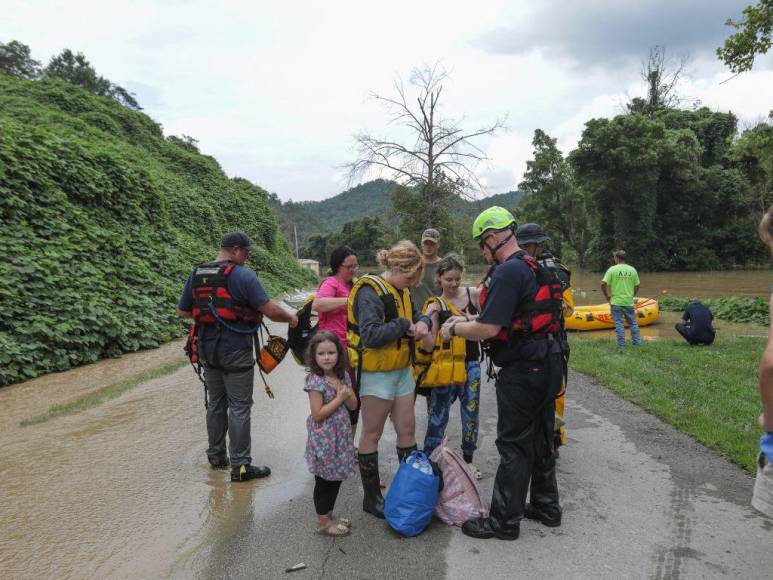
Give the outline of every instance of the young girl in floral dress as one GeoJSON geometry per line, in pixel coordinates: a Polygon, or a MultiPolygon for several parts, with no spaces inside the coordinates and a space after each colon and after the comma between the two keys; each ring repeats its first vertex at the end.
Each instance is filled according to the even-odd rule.
{"type": "Polygon", "coordinates": [[[309,396],[311,414],[307,419],[308,436],[305,457],[309,470],[315,477],[314,502],[319,521],[319,532],[331,536],[348,536],[351,523],[348,519],[334,517],[333,510],[341,482],[354,476],[357,470],[357,455],[354,447],[350,420],[348,410],[357,409],[357,399],[347,372],[347,354],[337,336],[331,332],[319,330],[311,340],[307,356],[308,373],[304,388],[309,396]]]}

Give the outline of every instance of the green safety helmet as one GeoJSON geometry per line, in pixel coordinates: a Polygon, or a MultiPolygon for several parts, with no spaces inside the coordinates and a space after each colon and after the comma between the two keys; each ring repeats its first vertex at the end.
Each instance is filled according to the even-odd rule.
{"type": "Polygon", "coordinates": [[[486,230],[501,230],[515,226],[516,222],[512,214],[507,210],[498,206],[492,206],[480,213],[476,218],[472,227],[472,235],[474,239],[480,238],[486,230]]]}

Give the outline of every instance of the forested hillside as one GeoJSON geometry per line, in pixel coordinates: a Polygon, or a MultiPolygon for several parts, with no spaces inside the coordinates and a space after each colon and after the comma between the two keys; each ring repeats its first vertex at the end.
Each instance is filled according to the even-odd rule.
{"type": "Polygon", "coordinates": [[[183,329],[174,312],[183,283],[195,263],[215,257],[222,232],[239,229],[249,232],[259,249],[250,260],[272,292],[309,283],[309,273],[297,267],[285,240],[278,234],[278,223],[263,189],[243,179],[229,179],[214,159],[200,154],[192,140],[164,136],[161,127],[148,116],[122,105],[115,98],[96,96],[79,87],[57,80],[22,80],[0,73],[0,254],[0,302],[4,308],[0,324],[0,385],[130,351],[152,347],[179,335],[183,329]]]}
{"type": "Polygon", "coordinates": [[[272,196],[272,204],[278,211],[282,231],[288,240],[293,241],[296,227],[299,245],[304,245],[311,235],[339,230],[346,222],[369,216],[385,216],[391,206],[389,195],[395,184],[388,180],[378,179],[354,187],[325,200],[281,203],[276,196],[272,196]]]}
{"type": "MultiPolygon", "coordinates": [[[[345,243],[353,247],[366,260],[376,249],[397,240],[401,234],[399,230],[400,218],[393,210],[392,192],[396,184],[388,180],[378,179],[357,186],[326,200],[282,203],[275,195],[270,196],[271,202],[279,214],[282,231],[292,243],[296,230],[303,257],[315,259],[325,265],[330,251],[335,245],[345,243]]],[[[500,205],[514,211],[524,194],[518,190],[471,201],[457,197],[449,209],[463,231],[467,230],[478,213],[490,205],[500,205]]],[[[462,249],[445,247],[449,251],[462,249]]]]}

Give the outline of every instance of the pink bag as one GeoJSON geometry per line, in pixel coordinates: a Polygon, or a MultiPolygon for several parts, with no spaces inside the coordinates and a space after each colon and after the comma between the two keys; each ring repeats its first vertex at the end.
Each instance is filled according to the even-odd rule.
{"type": "Polygon", "coordinates": [[[489,507],[487,502],[483,497],[477,482],[461,456],[454,450],[447,446],[447,439],[443,438],[441,445],[432,452],[430,459],[438,464],[442,470],[444,486],[435,509],[436,514],[445,524],[461,526],[467,520],[480,517],[487,517],[489,513],[489,507]]]}

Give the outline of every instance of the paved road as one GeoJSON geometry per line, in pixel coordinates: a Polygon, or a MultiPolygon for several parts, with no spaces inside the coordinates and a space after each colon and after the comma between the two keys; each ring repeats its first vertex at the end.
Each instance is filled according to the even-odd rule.
{"type": "MultiPolygon", "coordinates": [[[[3,474],[14,483],[0,491],[0,521],[13,521],[13,531],[0,554],[5,577],[234,578],[398,578],[402,579],[471,578],[770,578],[773,567],[773,521],[758,515],[749,505],[753,480],[741,470],[579,374],[572,374],[568,407],[569,445],[563,449],[558,469],[565,524],[555,530],[525,520],[518,542],[475,541],[436,521],[417,539],[401,539],[385,523],[361,512],[359,480],[344,483],[337,510],[354,518],[353,535],[337,540],[317,535],[311,497],[312,481],[303,460],[307,398],[302,389],[303,371],[288,359],[270,376],[278,399],[269,402],[257,387],[252,429],[254,459],[271,465],[275,473],[268,480],[231,485],[225,472],[211,472],[206,466],[203,410],[197,383],[189,367],[140,387],[85,413],[18,430],[0,440],[14,462],[3,474]],[[284,569],[301,561],[308,569],[286,576],[284,569]],[[29,464],[38,452],[46,456],[46,465],[29,464]]],[[[494,442],[496,421],[493,384],[483,383],[481,434],[476,462],[484,472],[483,487],[489,495],[497,462],[494,442]]],[[[389,480],[396,467],[393,431],[388,426],[381,449],[383,476],[389,480]]],[[[31,383],[0,394],[0,403],[16,400],[40,386],[31,383]]],[[[459,439],[458,411],[455,407],[449,432],[452,443],[459,439]]],[[[424,426],[422,401],[417,407],[421,434],[424,426]]]]}

